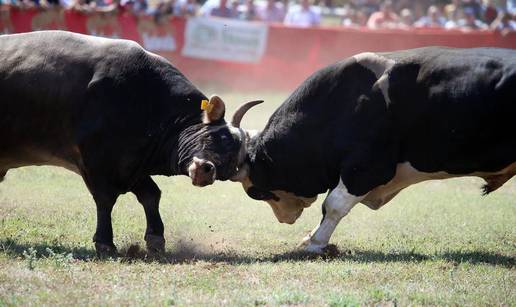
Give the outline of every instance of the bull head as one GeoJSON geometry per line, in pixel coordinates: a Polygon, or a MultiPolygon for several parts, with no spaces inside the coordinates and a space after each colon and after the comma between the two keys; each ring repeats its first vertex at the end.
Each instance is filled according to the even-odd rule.
{"type": "Polygon", "coordinates": [[[192,180],[192,184],[198,186],[205,186],[213,183],[216,179],[221,180],[226,180],[231,178],[237,171],[237,167],[242,164],[245,157],[246,132],[240,128],[240,122],[245,113],[254,106],[263,102],[260,100],[248,102],[239,106],[235,112],[232,118],[231,124],[227,124],[224,119],[225,111],[225,104],[221,98],[215,95],[210,98],[204,109],[202,124],[196,125],[185,130],[180,137],[179,144],[179,152],[180,166],[186,162],[186,172],[192,180]]]}
{"type": "Polygon", "coordinates": [[[249,175],[251,166],[247,163],[240,166],[237,173],[230,179],[233,181],[237,181],[241,183],[246,194],[253,199],[267,202],[271,207],[278,221],[281,223],[293,224],[301,215],[304,209],[310,206],[316,199],[316,197],[301,197],[289,192],[280,190],[274,190],[270,191],[262,188],[253,182],[251,180],[249,175]]]}
{"type": "MultiPolygon", "coordinates": [[[[281,223],[293,224],[299,217],[305,208],[309,207],[316,199],[316,197],[301,197],[289,192],[280,190],[270,190],[262,188],[256,183],[251,180],[250,175],[252,171],[261,173],[261,177],[266,181],[268,175],[266,171],[264,172],[255,164],[249,159],[248,144],[257,140],[260,136],[256,131],[246,131],[242,130],[245,134],[245,142],[242,147],[246,150],[237,167],[237,172],[229,179],[241,183],[247,195],[253,199],[267,202],[271,207],[277,219],[281,223]]],[[[241,114],[237,111],[233,117],[232,125],[236,127],[240,127],[240,122],[247,109],[246,108],[241,114]]]]}

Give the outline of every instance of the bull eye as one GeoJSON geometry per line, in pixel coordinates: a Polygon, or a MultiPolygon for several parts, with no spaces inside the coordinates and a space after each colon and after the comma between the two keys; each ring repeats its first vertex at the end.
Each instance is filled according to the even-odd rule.
{"type": "Polygon", "coordinates": [[[276,195],[269,191],[262,190],[253,186],[246,191],[249,197],[250,197],[256,200],[260,200],[264,201],[269,200],[279,201],[280,200],[276,195]]]}

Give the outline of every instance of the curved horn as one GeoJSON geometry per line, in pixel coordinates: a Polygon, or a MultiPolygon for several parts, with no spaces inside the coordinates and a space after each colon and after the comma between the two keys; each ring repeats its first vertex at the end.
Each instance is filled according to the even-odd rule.
{"type": "Polygon", "coordinates": [[[248,110],[254,106],[259,104],[263,102],[263,100],[254,100],[256,101],[251,101],[240,105],[234,113],[231,121],[231,125],[237,128],[240,128],[240,123],[243,117],[248,110]]]}

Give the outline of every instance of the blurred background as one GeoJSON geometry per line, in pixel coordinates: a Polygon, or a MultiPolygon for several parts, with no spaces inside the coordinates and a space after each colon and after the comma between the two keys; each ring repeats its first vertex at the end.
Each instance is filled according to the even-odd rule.
{"type": "Polygon", "coordinates": [[[260,91],[289,92],[315,70],[357,53],[367,51],[387,51],[433,45],[460,47],[492,46],[516,48],[516,0],[278,0],[0,0],[0,34],[53,29],[59,29],[112,38],[124,38],[137,41],[148,50],[165,56],[198,86],[219,91],[254,92],[260,91]]]}

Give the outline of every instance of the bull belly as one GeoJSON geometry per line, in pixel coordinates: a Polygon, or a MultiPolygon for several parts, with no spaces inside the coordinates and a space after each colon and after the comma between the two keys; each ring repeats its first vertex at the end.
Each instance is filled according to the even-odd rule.
{"type": "Polygon", "coordinates": [[[362,201],[362,203],[375,210],[386,204],[396,196],[400,191],[409,186],[423,181],[432,180],[445,179],[457,177],[473,176],[482,178],[487,182],[483,189],[485,194],[489,193],[499,188],[516,174],[516,161],[499,171],[495,172],[477,172],[466,174],[450,174],[442,171],[438,172],[430,173],[418,171],[408,161],[397,165],[395,176],[386,184],[377,187],[370,191],[362,201]]]}
{"type": "Polygon", "coordinates": [[[10,169],[28,166],[41,166],[45,165],[62,167],[78,174],[81,174],[77,162],[81,161],[78,149],[75,154],[73,153],[64,153],[54,154],[40,150],[23,150],[15,153],[11,152],[7,154],[0,154],[0,172],[6,172],[10,169]]]}

